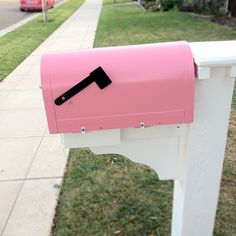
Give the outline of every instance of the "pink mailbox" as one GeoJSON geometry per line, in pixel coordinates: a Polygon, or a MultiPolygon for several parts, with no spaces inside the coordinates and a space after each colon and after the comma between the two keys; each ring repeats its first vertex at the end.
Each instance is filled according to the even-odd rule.
{"type": "Polygon", "coordinates": [[[186,42],[177,42],[175,43],[167,43],[143,45],[100,48],[85,50],[47,53],[42,56],[41,65],[41,76],[42,88],[48,123],[50,133],[74,133],[97,130],[106,129],[137,127],[147,127],[166,124],[177,124],[190,123],[193,121],[194,93],[194,64],[190,48],[186,42]]]}

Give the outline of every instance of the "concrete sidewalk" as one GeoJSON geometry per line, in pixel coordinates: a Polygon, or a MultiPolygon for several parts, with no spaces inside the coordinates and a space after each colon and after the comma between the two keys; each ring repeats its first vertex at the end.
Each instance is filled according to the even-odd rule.
{"type": "Polygon", "coordinates": [[[41,92],[39,88],[40,84],[40,58],[42,53],[49,51],[88,48],[92,48],[102,3],[102,0],[87,0],[73,15],[40,46],[0,84],[0,236],[45,236],[50,234],[52,224],[59,190],[57,185],[61,184],[68,155],[68,150],[65,150],[58,142],[57,136],[53,136],[48,133],[41,92]]]}

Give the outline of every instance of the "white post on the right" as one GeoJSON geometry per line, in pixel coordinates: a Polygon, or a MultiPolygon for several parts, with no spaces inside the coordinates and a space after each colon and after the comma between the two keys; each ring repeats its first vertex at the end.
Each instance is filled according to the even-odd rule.
{"type": "Polygon", "coordinates": [[[214,223],[219,193],[220,183],[223,164],[231,104],[236,74],[236,41],[227,41],[223,42],[212,42],[190,43],[190,45],[196,65],[197,77],[195,85],[195,114],[194,121],[189,128],[189,134],[186,141],[186,146],[184,158],[180,162],[179,177],[175,180],[174,187],[174,199],[172,229],[172,236],[209,236],[213,235],[214,223]]]}

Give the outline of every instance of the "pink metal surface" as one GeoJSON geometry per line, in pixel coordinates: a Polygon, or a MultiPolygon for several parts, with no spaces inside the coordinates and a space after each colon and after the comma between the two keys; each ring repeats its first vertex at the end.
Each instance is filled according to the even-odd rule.
{"type": "Polygon", "coordinates": [[[136,127],[140,127],[140,123],[144,123],[145,127],[166,124],[175,124],[190,123],[193,121],[194,101],[194,64],[190,48],[186,42],[178,42],[174,43],[167,43],[143,45],[102,48],[63,52],[59,52],[44,54],[41,61],[41,78],[43,94],[49,129],[50,133],[81,132],[81,127],[85,127],[87,131],[106,129],[136,127]],[[94,83],[83,90],[60,106],[54,105],[54,100],[69,89],[89,75],[97,66],[101,66],[113,82],[109,86],[102,90],[94,83]]]}

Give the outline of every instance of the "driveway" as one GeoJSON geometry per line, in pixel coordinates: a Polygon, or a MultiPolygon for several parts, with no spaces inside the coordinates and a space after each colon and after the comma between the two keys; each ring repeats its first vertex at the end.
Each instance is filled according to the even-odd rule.
{"type": "MultiPolygon", "coordinates": [[[[35,14],[35,12],[21,12],[19,8],[19,0],[0,0],[0,30],[2,30],[14,24],[35,14]]],[[[63,1],[61,0],[56,0],[55,2],[57,3],[63,1]]]]}

